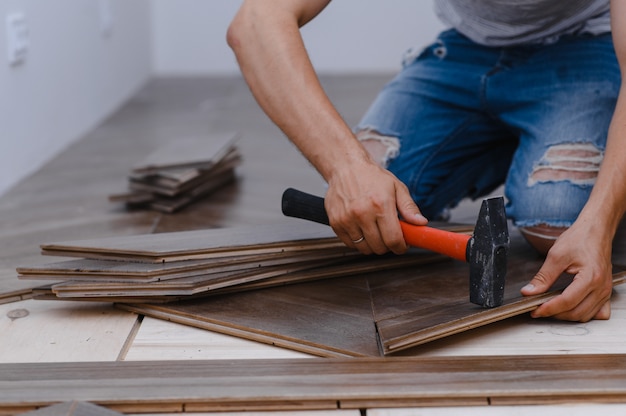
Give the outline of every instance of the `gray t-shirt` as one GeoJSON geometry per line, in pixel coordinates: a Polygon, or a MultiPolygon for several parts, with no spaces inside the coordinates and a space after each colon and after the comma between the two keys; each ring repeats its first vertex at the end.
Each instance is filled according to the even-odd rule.
{"type": "Polygon", "coordinates": [[[489,46],[506,46],[533,43],[550,43],[556,41],[561,35],[587,33],[596,35],[610,32],[609,0],[435,0],[435,11],[441,20],[477,43],[489,46]]]}

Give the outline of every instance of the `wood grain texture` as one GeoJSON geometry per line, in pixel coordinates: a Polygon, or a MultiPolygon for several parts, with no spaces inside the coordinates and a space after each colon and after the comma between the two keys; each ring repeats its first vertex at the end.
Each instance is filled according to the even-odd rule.
{"type": "MultiPolygon", "coordinates": [[[[559,293],[567,282],[568,278],[549,293],[530,297],[520,296],[519,291],[532,277],[542,262],[528,247],[519,234],[515,234],[508,269],[505,303],[498,308],[484,309],[468,302],[468,264],[452,261],[361,274],[351,278],[339,278],[202,299],[176,302],[165,305],[135,304],[117,306],[137,313],[194,326],[327,357],[388,355],[405,350],[448,336],[476,328],[531,311],[547,299],[559,293]]],[[[624,282],[626,273],[621,272],[614,275],[614,285],[624,282]]]]}
{"type": "Polygon", "coordinates": [[[137,322],[137,316],[114,308],[110,304],[82,302],[68,303],[28,300],[8,304],[0,305],[0,332],[2,340],[0,344],[0,362],[12,362],[99,361],[116,360],[122,351],[137,322]]]}
{"type": "Polygon", "coordinates": [[[189,137],[178,137],[160,146],[133,167],[133,172],[138,173],[147,174],[170,168],[193,167],[199,166],[205,170],[210,168],[227,156],[241,136],[240,132],[222,132],[208,135],[189,137]]]}
{"type": "Polygon", "coordinates": [[[626,355],[585,356],[571,355],[522,357],[508,356],[425,358],[413,357],[328,359],[229,360],[8,364],[0,364],[0,409],[39,406],[71,400],[86,401],[124,411],[140,408],[145,412],[158,412],[169,406],[195,411],[226,410],[239,411],[243,410],[350,409],[368,403],[369,408],[386,407],[393,403],[418,405],[448,405],[463,402],[480,402],[484,405],[499,401],[518,404],[580,402],[626,403],[626,355]]]}
{"type": "Polygon", "coordinates": [[[72,401],[68,401],[43,407],[33,411],[22,413],[21,416],[121,416],[122,414],[111,410],[101,406],[86,402],[72,401]]]}
{"type": "Polygon", "coordinates": [[[145,175],[131,175],[129,178],[129,185],[130,189],[138,192],[152,192],[158,195],[168,196],[173,197],[188,191],[199,192],[200,187],[207,183],[212,179],[225,174],[233,174],[236,167],[240,165],[242,158],[238,151],[233,148],[229,152],[224,159],[207,168],[180,169],[180,168],[171,171],[165,170],[145,175]]]}
{"type": "Polygon", "coordinates": [[[97,238],[85,240],[41,244],[42,254],[102,259],[118,259],[154,262],[176,261],[193,259],[223,257],[230,255],[277,253],[288,251],[300,251],[315,248],[345,247],[329,227],[297,220],[300,224],[262,225],[251,227],[225,228],[177,232],[162,234],[147,234],[124,237],[97,238]]]}
{"type": "Polygon", "coordinates": [[[69,281],[52,285],[51,289],[57,296],[62,297],[66,296],[71,297],[126,296],[149,296],[153,294],[157,296],[178,296],[193,295],[223,288],[295,273],[299,271],[319,267],[339,261],[333,258],[325,260],[321,260],[297,262],[267,267],[209,273],[202,273],[186,277],[141,283],[125,282],[87,281],[69,281]]]}
{"type": "Polygon", "coordinates": [[[354,257],[360,254],[355,251],[338,247],[325,250],[310,250],[293,253],[273,253],[257,255],[247,255],[161,263],[151,263],[124,261],[84,259],[69,260],[28,266],[21,266],[16,269],[19,279],[49,280],[69,280],[135,282],[151,282],[191,276],[203,273],[223,272],[250,269],[255,269],[299,262],[354,257]]]}
{"type": "Polygon", "coordinates": [[[304,358],[312,356],[290,349],[280,348],[273,346],[219,333],[150,317],[144,317],[131,345],[122,359],[126,361],[184,360],[264,359],[273,358],[304,358]]]}

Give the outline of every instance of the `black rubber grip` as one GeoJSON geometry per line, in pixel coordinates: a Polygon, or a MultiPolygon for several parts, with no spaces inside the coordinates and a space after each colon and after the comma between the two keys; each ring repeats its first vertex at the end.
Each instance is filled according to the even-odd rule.
{"type": "Polygon", "coordinates": [[[282,213],[286,216],[308,220],[322,224],[329,225],[329,221],[324,204],[324,199],[292,188],[287,188],[282,195],[282,213]]]}

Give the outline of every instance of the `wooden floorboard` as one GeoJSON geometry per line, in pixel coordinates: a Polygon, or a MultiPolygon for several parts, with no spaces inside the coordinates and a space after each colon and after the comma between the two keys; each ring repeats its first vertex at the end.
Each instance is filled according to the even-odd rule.
{"type": "Polygon", "coordinates": [[[68,303],[52,301],[27,300],[0,305],[0,363],[15,362],[101,361],[116,360],[122,352],[129,337],[134,331],[138,316],[114,308],[111,304],[82,302],[68,303]]]}
{"type": "Polygon", "coordinates": [[[501,400],[503,404],[537,404],[594,401],[604,403],[626,403],[626,355],[593,356],[522,356],[358,359],[305,359],[114,362],[21,364],[0,364],[0,409],[38,406],[71,400],[87,401],[125,412],[140,408],[146,412],[165,412],[168,406],[180,406],[188,411],[233,410],[299,410],[360,408],[365,402],[369,408],[388,407],[393,403],[419,405],[446,405],[482,401],[484,406],[501,400]]]}
{"type": "Polygon", "coordinates": [[[312,356],[292,350],[269,345],[219,333],[205,330],[160,319],[144,317],[131,346],[122,358],[127,361],[183,360],[210,360],[277,358],[303,358],[312,356]]]}

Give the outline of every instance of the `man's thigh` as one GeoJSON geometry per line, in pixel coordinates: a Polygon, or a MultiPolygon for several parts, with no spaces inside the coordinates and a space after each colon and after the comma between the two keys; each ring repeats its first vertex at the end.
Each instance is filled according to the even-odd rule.
{"type": "Polygon", "coordinates": [[[482,111],[482,92],[484,75],[489,72],[500,54],[492,49],[479,46],[454,32],[444,32],[438,41],[428,47],[415,59],[406,63],[401,73],[384,88],[356,128],[357,136],[378,160],[408,186],[413,197],[426,217],[436,219],[445,208],[454,205],[467,196],[474,197],[489,192],[504,181],[516,143],[514,136],[482,111]]]}
{"type": "Polygon", "coordinates": [[[620,85],[620,73],[610,40],[609,36],[572,38],[545,48],[525,65],[521,65],[509,74],[503,73],[499,82],[507,82],[504,86],[492,85],[494,90],[499,87],[503,97],[498,98],[502,104],[499,116],[506,124],[519,131],[520,143],[515,155],[505,189],[509,202],[508,213],[518,226],[535,226],[541,224],[558,227],[567,227],[573,223],[587,200],[594,184],[603,157],[609,125],[611,121],[620,85]],[[517,85],[513,94],[506,91],[517,85]]]}

